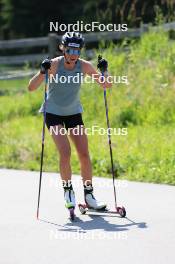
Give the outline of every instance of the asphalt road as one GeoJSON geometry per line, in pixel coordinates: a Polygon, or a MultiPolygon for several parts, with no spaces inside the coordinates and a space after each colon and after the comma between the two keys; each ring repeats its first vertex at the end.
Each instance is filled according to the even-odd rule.
{"type": "MultiPolygon", "coordinates": [[[[117,181],[117,193],[119,205],[125,205],[127,212],[127,218],[123,219],[115,215],[100,214],[81,215],[77,207],[76,212],[76,221],[72,222],[69,220],[67,211],[64,207],[63,192],[58,174],[54,173],[44,173],[43,177],[42,186],[40,210],[40,220],[36,220],[36,213],[39,177],[39,172],[34,172],[0,169],[0,264],[50,264],[61,263],[65,264],[80,263],[95,263],[106,264],[111,263],[156,264],[170,264],[174,263],[175,240],[175,187],[171,186],[121,181],[117,181]]],[[[110,208],[114,209],[112,185],[112,181],[108,179],[94,178],[95,191],[96,197],[101,200],[105,200],[110,208]]],[[[74,176],[73,180],[77,203],[83,201],[83,192],[81,180],[79,176],[74,176]]]]}

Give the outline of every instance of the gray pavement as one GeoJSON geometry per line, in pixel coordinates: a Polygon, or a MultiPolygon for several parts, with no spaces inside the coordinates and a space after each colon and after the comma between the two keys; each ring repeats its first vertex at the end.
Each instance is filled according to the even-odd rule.
{"type": "MultiPolygon", "coordinates": [[[[26,171],[0,169],[0,260],[0,264],[54,264],[59,262],[64,264],[81,263],[97,263],[104,264],[111,263],[158,264],[170,264],[174,263],[175,239],[175,187],[163,185],[139,183],[126,181],[118,181],[116,185],[119,205],[125,205],[127,212],[127,218],[123,219],[114,215],[97,215],[93,214],[89,215],[81,215],[78,209],[76,209],[77,220],[73,223],[69,220],[67,211],[64,207],[63,192],[58,174],[54,173],[44,173],[43,175],[40,210],[40,220],[36,220],[36,212],[38,189],[39,173],[26,171]]],[[[94,178],[95,193],[99,200],[105,200],[110,208],[114,209],[112,182],[110,179],[98,178],[94,178]]],[[[83,201],[83,192],[81,180],[79,176],[74,176],[73,180],[77,203],[83,201]]]]}

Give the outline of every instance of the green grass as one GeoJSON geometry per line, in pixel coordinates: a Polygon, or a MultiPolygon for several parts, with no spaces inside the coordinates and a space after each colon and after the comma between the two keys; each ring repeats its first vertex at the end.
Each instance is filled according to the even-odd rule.
{"type": "MultiPolygon", "coordinates": [[[[175,157],[174,153],[175,139],[175,107],[174,98],[175,80],[174,76],[175,70],[175,65],[173,59],[175,56],[175,45],[172,45],[168,38],[167,34],[161,32],[157,33],[149,33],[144,35],[139,42],[133,43],[131,45],[129,54],[124,53],[116,54],[113,50],[113,44],[103,53],[109,62],[109,70],[112,74],[119,75],[128,75],[129,85],[119,84],[113,86],[112,90],[107,91],[110,119],[112,127],[121,128],[127,128],[128,133],[127,136],[112,136],[112,140],[114,156],[115,170],[119,178],[126,179],[149,182],[175,184],[175,157]]],[[[27,92],[27,87],[28,79],[23,80],[7,81],[0,81],[0,120],[1,124],[0,135],[0,167],[39,170],[40,160],[42,117],[38,112],[43,96],[43,86],[33,93],[27,92]]],[[[83,84],[81,92],[81,99],[84,110],[83,117],[86,127],[97,125],[106,128],[105,112],[102,89],[95,84],[91,85],[83,84]]],[[[89,145],[94,175],[107,177],[111,177],[109,150],[106,136],[95,135],[89,137],[89,145]]],[[[58,154],[50,136],[47,131],[46,136],[44,171],[58,171],[58,154]]],[[[74,173],[80,173],[79,163],[74,146],[72,146],[72,169],[74,173]]]]}

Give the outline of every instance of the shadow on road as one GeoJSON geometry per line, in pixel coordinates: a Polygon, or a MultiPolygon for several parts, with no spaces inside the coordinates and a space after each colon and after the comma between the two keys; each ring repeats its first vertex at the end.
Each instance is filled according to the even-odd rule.
{"type": "Polygon", "coordinates": [[[130,227],[135,226],[138,228],[147,228],[147,224],[144,222],[136,222],[126,217],[122,219],[124,223],[125,224],[117,224],[117,220],[119,217],[121,221],[120,217],[109,215],[111,216],[97,215],[89,214],[87,219],[86,217],[85,221],[84,221],[78,217],[77,216],[73,222],[69,222],[64,225],[61,225],[42,219],[39,220],[41,221],[56,227],[58,231],[78,232],[86,233],[87,232],[91,230],[97,230],[109,232],[115,232],[128,231],[130,227]],[[105,218],[107,217],[116,217],[116,224],[108,222],[105,218]]]}

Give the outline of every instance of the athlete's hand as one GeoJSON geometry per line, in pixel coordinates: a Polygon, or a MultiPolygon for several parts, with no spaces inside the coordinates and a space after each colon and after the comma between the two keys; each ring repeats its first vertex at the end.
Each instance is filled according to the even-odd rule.
{"type": "Polygon", "coordinates": [[[97,67],[100,71],[102,73],[106,72],[108,67],[108,63],[107,60],[103,59],[101,55],[99,55],[98,58],[98,62],[97,67]]]}
{"type": "Polygon", "coordinates": [[[48,58],[42,61],[44,62],[41,63],[40,72],[41,74],[45,74],[47,70],[49,70],[51,67],[51,60],[48,58]]]}

